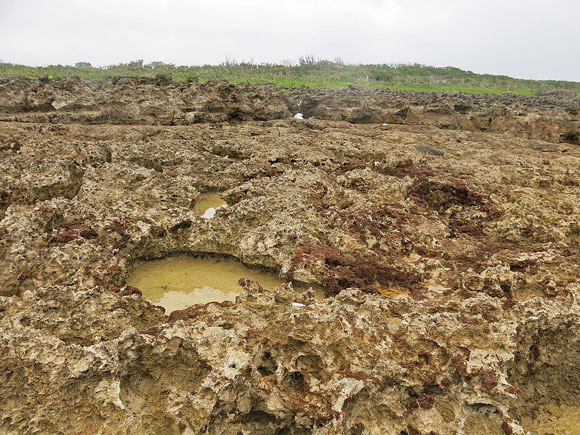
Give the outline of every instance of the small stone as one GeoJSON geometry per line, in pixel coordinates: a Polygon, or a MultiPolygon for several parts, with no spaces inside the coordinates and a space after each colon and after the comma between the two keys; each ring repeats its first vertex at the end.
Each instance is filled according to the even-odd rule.
{"type": "Polygon", "coordinates": [[[428,154],[430,154],[438,156],[442,156],[446,153],[445,152],[429,146],[425,145],[416,145],[415,148],[419,151],[428,154]]]}

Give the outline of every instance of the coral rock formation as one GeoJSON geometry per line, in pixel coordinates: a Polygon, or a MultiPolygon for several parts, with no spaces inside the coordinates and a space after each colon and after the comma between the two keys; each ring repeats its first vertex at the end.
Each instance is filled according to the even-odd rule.
{"type": "Polygon", "coordinates": [[[0,433],[417,434],[524,434],[542,410],[557,407],[580,411],[580,189],[580,100],[563,96],[527,97],[374,91],[353,87],[338,90],[280,89],[276,87],[121,78],[91,82],[74,79],[43,81],[3,78],[0,83],[0,433]],[[211,303],[169,313],[145,300],[137,289],[126,286],[127,268],[136,260],[183,253],[227,255],[323,290],[325,298],[284,285],[271,294],[255,282],[242,279],[243,293],[235,302],[211,303]],[[211,219],[202,219],[193,208],[201,194],[218,191],[228,204],[211,219]],[[298,110],[314,120],[291,119],[298,110]]]}

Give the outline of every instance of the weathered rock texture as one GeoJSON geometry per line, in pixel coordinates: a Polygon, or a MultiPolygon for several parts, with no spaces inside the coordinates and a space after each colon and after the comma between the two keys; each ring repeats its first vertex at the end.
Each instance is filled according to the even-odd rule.
{"type": "Polygon", "coordinates": [[[143,79],[32,81],[0,78],[0,299],[0,433],[408,434],[523,434],[521,422],[545,406],[580,404],[580,190],[579,101],[572,99],[427,94],[351,89],[316,90],[169,82],[143,79]],[[135,260],[185,252],[227,255],[325,289],[325,300],[281,286],[273,295],[249,281],[236,303],[209,304],[166,315],[125,284],[128,266],[135,260]],[[197,195],[218,190],[230,205],[210,220],[199,219],[192,208],[197,195]],[[289,118],[297,110],[316,117],[311,122],[289,118]]]}
{"type": "Polygon", "coordinates": [[[195,79],[179,84],[161,76],[157,79],[141,78],[112,78],[100,81],[89,81],[78,79],[32,80],[21,78],[0,78],[0,112],[4,120],[59,123],[125,124],[187,125],[195,123],[230,121],[267,120],[287,118],[298,112],[320,119],[348,121],[354,123],[389,123],[409,125],[427,125],[445,129],[506,133],[525,138],[580,144],[580,99],[570,95],[553,92],[543,93],[541,98],[512,95],[484,95],[397,91],[383,89],[371,90],[354,84],[345,89],[278,88],[272,85],[254,86],[245,84],[233,85],[226,82],[211,82],[200,84],[195,79]]]}

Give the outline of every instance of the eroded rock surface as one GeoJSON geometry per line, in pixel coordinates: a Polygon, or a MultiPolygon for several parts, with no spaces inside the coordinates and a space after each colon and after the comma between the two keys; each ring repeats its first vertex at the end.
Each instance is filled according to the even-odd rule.
{"type": "Polygon", "coordinates": [[[572,409],[580,400],[580,147],[575,142],[579,124],[577,99],[422,94],[358,89],[316,90],[168,82],[158,79],[36,81],[0,78],[0,406],[0,433],[90,433],[498,434],[525,433],[523,424],[545,409],[562,406],[572,409]],[[137,289],[126,286],[127,268],[136,260],[186,252],[234,256],[247,264],[270,268],[289,278],[325,288],[324,300],[282,285],[274,294],[261,290],[258,283],[242,280],[245,290],[235,303],[211,303],[168,314],[144,300],[137,289]],[[212,219],[202,219],[194,208],[197,197],[218,191],[229,206],[218,209],[212,219]],[[290,118],[298,110],[316,118],[308,122],[290,118]]]}
{"type": "Polygon", "coordinates": [[[445,129],[507,133],[520,137],[576,144],[580,144],[580,98],[564,93],[551,92],[539,93],[540,97],[529,97],[513,95],[485,95],[398,91],[383,89],[372,90],[352,84],[347,88],[313,89],[305,87],[297,88],[279,88],[272,85],[254,86],[246,84],[234,85],[221,80],[200,84],[195,78],[183,83],[172,82],[162,75],[157,79],[116,77],[98,81],[75,79],[33,80],[22,78],[0,78],[0,119],[31,122],[112,124],[130,124],[187,125],[192,123],[283,119],[299,112],[308,117],[329,120],[342,120],[354,123],[386,123],[410,125],[427,125],[445,129]]]}

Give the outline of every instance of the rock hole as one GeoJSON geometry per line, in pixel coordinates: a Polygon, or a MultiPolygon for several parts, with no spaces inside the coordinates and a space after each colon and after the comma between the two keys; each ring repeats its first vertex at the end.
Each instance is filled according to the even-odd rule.
{"type": "Polygon", "coordinates": [[[263,425],[274,424],[276,421],[276,417],[263,411],[259,410],[252,409],[251,411],[247,413],[244,417],[244,421],[247,423],[255,423],[263,425]]]}
{"type": "Polygon", "coordinates": [[[299,386],[303,384],[304,384],[304,377],[300,371],[296,371],[289,373],[284,380],[287,385],[294,386],[299,386]]]}
{"type": "Polygon", "coordinates": [[[562,134],[560,137],[560,141],[566,143],[580,145],[580,133],[578,132],[567,132],[569,133],[562,134]]]}
{"type": "Polygon", "coordinates": [[[169,232],[174,234],[182,230],[188,229],[192,226],[192,222],[190,220],[186,220],[176,224],[169,229],[169,232]]]}
{"type": "Polygon", "coordinates": [[[276,366],[274,369],[264,366],[259,366],[257,369],[257,370],[260,374],[263,377],[270,376],[274,374],[277,368],[276,366]]]}
{"type": "Polygon", "coordinates": [[[141,290],[143,297],[155,304],[165,308],[167,314],[176,310],[180,310],[192,305],[213,302],[234,301],[243,289],[238,285],[240,278],[246,278],[259,282],[262,287],[272,291],[278,286],[287,282],[273,273],[248,267],[233,258],[184,255],[155,260],[135,263],[129,270],[127,284],[141,290]]]}
{"type": "Polygon", "coordinates": [[[199,196],[195,201],[193,206],[195,213],[199,216],[204,219],[210,219],[214,217],[218,209],[222,208],[227,207],[227,203],[218,194],[214,193],[207,193],[199,196]]]}
{"type": "Polygon", "coordinates": [[[274,358],[272,358],[272,354],[268,351],[264,351],[262,355],[261,362],[257,369],[261,376],[265,377],[266,376],[270,376],[274,374],[278,369],[278,365],[274,358]]]}

